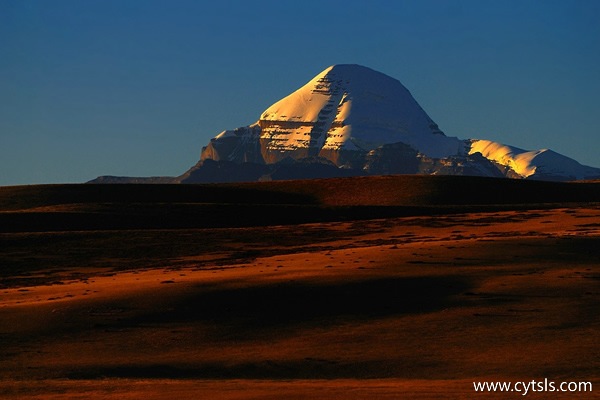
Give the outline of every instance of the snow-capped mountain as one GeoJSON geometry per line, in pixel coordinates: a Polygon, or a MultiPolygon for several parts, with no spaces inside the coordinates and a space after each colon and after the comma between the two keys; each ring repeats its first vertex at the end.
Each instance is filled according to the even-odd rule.
{"type": "MultiPolygon", "coordinates": [[[[486,140],[463,140],[445,135],[398,80],[361,65],[335,65],[327,68],[299,89],[268,107],[254,124],[221,132],[202,150],[200,162],[180,178],[184,181],[275,179],[279,170],[293,171],[291,177],[318,176],[321,169],[324,176],[337,176],[403,173],[469,175],[551,180],[600,179],[600,169],[584,166],[573,160],[550,150],[528,151],[486,140]],[[312,172],[308,175],[301,172],[309,165],[312,172]],[[250,163],[254,172],[248,176],[250,163]]],[[[281,179],[291,176],[284,174],[281,179]]]]}
{"type": "MultiPolygon", "coordinates": [[[[398,80],[361,65],[335,65],[327,68],[299,89],[267,108],[256,122],[248,126],[223,131],[212,139],[202,150],[199,162],[180,177],[173,178],[174,182],[221,182],[312,178],[361,175],[412,174],[466,175],[546,180],[600,179],[600,169],[581,165],[576,161],[548,149],[530,151],[486,140],[471,139],[463,140],[445,135],[398,80]]],[[[95,180],[101,182],[122,182],[116,177],[103,177],[95,180]]]]}
{"type": "Polygon", "coordinates": [[[600,174],[600,169],[591,167],[585,166],[570,158],[548,149],[529,151],[495,142],[487,140],[478,140],[474,139],[470,141],[470,147],[469,154],[480,153],[486,158],[496,163],[506,169],[513,177],[517,177],[529,179],[558,180],[570,180],[597,179],[600,174]]]}
{"type": "Polygon", "coordinates": [[[442,158],[457,154],[465,155],[467,150],[464,142],[456,138],[447,137],[418,104],[407,89],[397,80],[371,69],[357,65],[337,65],[327,68],[298,90],[270,106],[253,125],[223,132],[216,136],[202,152],[202,159],[225,160],[237,162],[273,163],[289,157],[296,159],[311,157],[321,157],[329,160],[339,166],[355,167],[356,154],[363,155],[384,145],[394,143],[403,143],[429,157],[442,158]]]}

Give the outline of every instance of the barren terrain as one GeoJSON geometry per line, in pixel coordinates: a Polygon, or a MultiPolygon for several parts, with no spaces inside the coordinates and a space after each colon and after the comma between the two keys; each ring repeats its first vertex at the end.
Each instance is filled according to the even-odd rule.
{"type": "MultiPolygon", "coordinates": [[[[1,188],[0,279],[0,398],[93,398],[338,399],[523,398],[521,393],[474,393],[472,381],[589,381],[600,392],[600,210],[597,184],[549,184],[518,196],[506,194],[506,201],[499,201],[493,187],[497,180],[476,180],[472,189],[481,188],[488,195],[457,196],[458,201],[439,201],[453,188],[430,184],[397,189],[406,180],[374,181],[353,191],[353,200],[340,196],[345,185],[352,186],[353,179],[314,184],[281,182],[277,185],[197,186],[82,186],[1,188]],[[556,189],[575,188],[569,193],[558,192],[554,201],[545,201],[556,189]],[[136,196],[135,190],[156,192],[136,196]],[[129,189],[129,198],[118,200],[129,189]]],[[[536,393],[528,393],[528,398],[593,398],[593,393],[536,393]]]]}

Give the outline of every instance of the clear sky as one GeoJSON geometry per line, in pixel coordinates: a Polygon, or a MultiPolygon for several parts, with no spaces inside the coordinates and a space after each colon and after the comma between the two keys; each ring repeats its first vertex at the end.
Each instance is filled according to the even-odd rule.
{"type": "Polygon", "coordinates": [[[149,176],[182,174],[198,160],[201,147],[220,131],[254,123],[265,108],[299,87],[329,65],[341,63],[361,64],[399,79],[446,134],[463,138],[485,138],[528,149],[550,148],[592,166],[600,167],[600,1],[420,0],[411,1],[317,0],[276,1],[226,0],[212,1],[172,0],[0,0],[0,185],[42,183],[83,182],[101,175],[149,176]]]}

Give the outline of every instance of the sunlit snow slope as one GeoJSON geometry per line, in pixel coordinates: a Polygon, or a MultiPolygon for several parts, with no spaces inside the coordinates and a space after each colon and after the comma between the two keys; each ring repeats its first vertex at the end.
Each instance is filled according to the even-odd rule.
{"type": "Polygon", "coordinates": [[[371,69],[357,65],[335,65],[324,70],[300,89],[269,107],[262,115],[258,123],[263,129],[262,137],[271,139],[268,146],[269,150],[286,150],[304,147],[335,150],[344,149],[369,151],[385,144],[402,142],[429,156],[439,158],[462,153],[464,149],[463,143],[456,138],[446,137],[415,100],[407,89],[397,80],[371,69]]]}
{"type": "Polygon", "coordinates": [[[469,154],[480,153],[485,157],[511,169],[517,174],[523,178],[541,178],[552,177],[556,179],[564,178],[570,180],[594,178],[600,175],[600,170],[582,165],[574,160],[548,149],[529,151],[495,142],[487,140],[479,140],[473,139],[471,143],[469,154]]]}

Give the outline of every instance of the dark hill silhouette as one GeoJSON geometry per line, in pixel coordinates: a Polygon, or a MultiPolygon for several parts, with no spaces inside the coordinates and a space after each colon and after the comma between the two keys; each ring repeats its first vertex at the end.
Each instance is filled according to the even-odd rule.
{"type": "Polygon", "coordinates": [[[78,184],[17,186],[0,188],[0,231],[86,230],[104,229],[256,226],[390,217],[408,215],[423,215],[496,209],[549,208],[565,203],[600,202],[600,182],[552,182],[457,176],[394,175],[382,176],[224,184],[179,185],[175,184],[114,184],[92,185],[78,184]]]}

